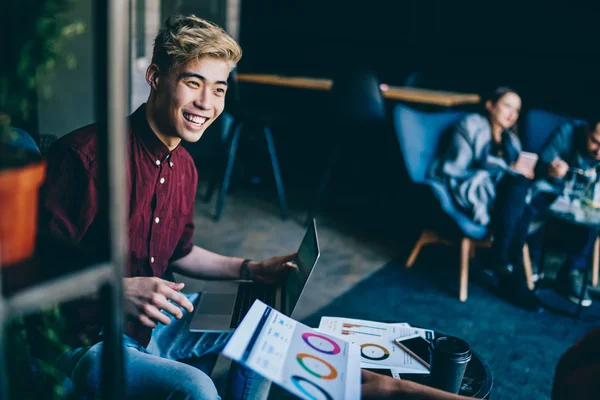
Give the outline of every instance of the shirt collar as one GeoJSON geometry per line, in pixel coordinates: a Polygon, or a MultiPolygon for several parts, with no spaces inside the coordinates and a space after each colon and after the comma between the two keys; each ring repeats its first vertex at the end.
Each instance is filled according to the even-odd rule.
{"type": "Polygon", "coordinates": [[[146,105],[144,102],[130,117],[131,128],[133,134],[139,138],[141,142],[146,154],[151,160],[153,164],[158,165],[167,159],[171,159],[172,153],[176,152],[179,147],[178,145],[172,152],[166,146],[156,135],[148,123],[146,116],[146,105]]]}

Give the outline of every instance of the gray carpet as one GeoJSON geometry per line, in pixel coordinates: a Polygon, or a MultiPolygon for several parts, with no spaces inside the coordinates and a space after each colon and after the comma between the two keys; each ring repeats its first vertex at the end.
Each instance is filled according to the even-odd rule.
{"type": "MultiPolygon", "coordinates": [[[[409,322],[413,326],[432,328],[467,340],[489,365],[494,375],[494,387],[490,397],[497,399],[549,399],[553,379],[554,369],[562,353],[600,321],[600,300],[596,299],[593,305],[582,313],[580,320],[576,321],[565,313],[550,311],[535,313],[525,311],[498,297],[493,288],[482,278],[478,278],[477,269],[473,265],[469,288],[469,297],[466,303],[461,303],[457,297],[458,274],[456,263],[447,261],[457,259],[450,249],[440,248],[421,255],[418,264],[411,269],[403,268],[404,258],[391,262],[343,295],[304,320],[310,326],[317,326],[321,316],[340,316],[379,321],[409,322]]],[[[545,297],[559,309],[570,312],[569,305],[551,292],[545,292],[545,297]]]]}

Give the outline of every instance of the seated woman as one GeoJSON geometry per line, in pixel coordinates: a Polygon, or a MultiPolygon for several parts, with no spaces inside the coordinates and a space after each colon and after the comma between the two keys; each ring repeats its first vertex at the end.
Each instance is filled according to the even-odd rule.
{"type": "MultiPolygon", "coordinates": [[[[513,200],[516,195],[524,199],[533,178],[533,171],[516,163],[522,148],[520,140],[513,129],[519,117],[521,106],[521,97],[513,90],[506,87],[499,87],[483,100],[484,112],[467,115],[456,127],[447,145],[441,152],[430,168],[429,174],[431,178],[444,182],[457,206],[476,223],[485,226],[490,225],[494,238],[492,253],[492,268],[505,275],[514,270],[522,270],[522,241],[512,237],[520,234],[515,229],[525,206],[524,202],[515,207],[513,200]],[[515,248],[514,243],[520,244],[520,248],[515,248]]],[[[524,275],[519,272],[517,288],[511,283],[510,292],[515,295],[518,303],[527,308],[536,310],[540,308],[539,302],[525,287],[524,275]]]]}

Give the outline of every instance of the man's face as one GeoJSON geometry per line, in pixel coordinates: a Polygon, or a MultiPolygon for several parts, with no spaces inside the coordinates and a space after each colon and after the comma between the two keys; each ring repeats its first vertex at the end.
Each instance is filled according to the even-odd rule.
{"type": "Polygon", "coordinates": [[[152,112],[161,136],[168,141],[174,141],[178,143],[179,139],[189,142],[197,142],[211,123],[222,113],[225,103],[225,96],[230,68],[227,62],[213,58],[202,58],[169,70],[167,74],[159,75],[155,84],[156,101],[152,112]]]}
{"type": "Polygon", "coordinates": [[[600,161],[600,122],[594,126],[586,126],[587,139],[586,144],[587,142],[587,149],[590,157],[596,160],[600,161]]]}

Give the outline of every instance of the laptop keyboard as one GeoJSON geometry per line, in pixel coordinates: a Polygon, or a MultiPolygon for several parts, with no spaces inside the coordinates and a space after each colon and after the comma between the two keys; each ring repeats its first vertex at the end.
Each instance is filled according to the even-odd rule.
{"type": "Polygon", "coordinates": [[[231,328],[236,328],[244,317],[256,299],[257,299],[274,308],[276,299],[276,285],[261,284],[253,283],[251,284],[241,284],[238,291],[238,299],[234,308],[231,323],[231,328]]]}

